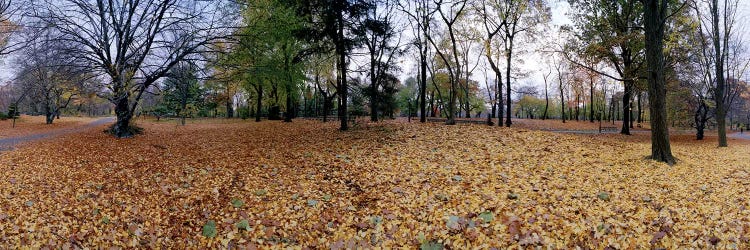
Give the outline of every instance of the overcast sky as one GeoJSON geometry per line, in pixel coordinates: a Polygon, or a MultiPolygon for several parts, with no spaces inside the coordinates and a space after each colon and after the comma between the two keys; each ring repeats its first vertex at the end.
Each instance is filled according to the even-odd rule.
{"type": "MultiPolygon", "coordinates": [[[[544,59],[541,55],[527,54],[518,56],[524,61],[517,66],[530,75],[525,79],[518,79],[519,84],[517,86],[529,84],[540,85],[542,81],[542,71],[546,71],[546,67],[543,63],[544,59]]],[[[567,14],[570,10],[567,1],[554,1],[552,4],[552,20],[553,28],[565,24],[572,24],[567,14]]],[[[738,23],[740,27],[737,31],[739,35],[743,36],[746,42],[750,42],[750,36],[747,36],[748,27],[750,27],[750,18],[745,18],[750,16],[750,1],[740,0],[740,8],[738,16],[738,23]]],[[[13,77],[14,71],[13,64],[15,57],[11,55],[0,58],[0,85],[3,85],[13,77]]],[[[414,55],[407,54],[399,61],[403,68],[401,74],[402,80],[410,76],[416,75],[414,55]]],[[[484,86],[485,76],[483,70],[488,70],[486,65],[482,66],[483,61],[475,71],[472,78],[480,82],[480,86],[484,86]]],[[[539,39],[555,39],[553,32],[539,39]]],[[[411,38],[411,35],[407,34],[403,37],[404,42],[411,38]]],[[[492,73],[488,71],[487,75],[489,79],[495,78],[492,73]]],[[[405,33],[409,33],[411,28],[407,28],[405,33]]],[[[354,65],[362,63],[355,62],[354,65]]]]}

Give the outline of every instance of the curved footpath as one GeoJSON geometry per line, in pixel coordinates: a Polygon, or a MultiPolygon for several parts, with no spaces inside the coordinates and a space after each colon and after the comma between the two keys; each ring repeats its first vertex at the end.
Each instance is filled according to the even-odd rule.
{"type": "Polygon", "coordinates": [[[4,138],[0,139],[0,151],[5,151],[12,150],[17,144],[32,141],[68,134],[79,132],[98,126],[113,122],[115,118],[111,117],[106,117],[108,118],[103,118],[90,122],[78,127],[68,128],[64,128],[47,132],[13,137],[4,138]]]}

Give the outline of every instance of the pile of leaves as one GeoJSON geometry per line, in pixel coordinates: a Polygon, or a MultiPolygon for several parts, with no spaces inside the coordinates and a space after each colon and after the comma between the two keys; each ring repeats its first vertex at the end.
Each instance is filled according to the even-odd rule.
{"type": "Polygon", "coordinates": [[[750,147],[746,144],[718,149],[711,143],[677,143],[673,148],[680,163],[672,167],[645,159],[650,151],[647,136],[581,136],[488,126],[403,123],[360,124],[350,132],[338,132],[334,124],[299,120],[293,123],[203,122],[182,127],[170,123],[142,124],[146,133],[131,139],[116,140],[98,130],[30,144],[0,155],[0,240],[7,247],[156,247],[333,248],[400,247],[430,249],[453,248],[507,248],[511,247],[588,248],[750,248],[750,202],[745,194],[750,186],[750,147]]]}

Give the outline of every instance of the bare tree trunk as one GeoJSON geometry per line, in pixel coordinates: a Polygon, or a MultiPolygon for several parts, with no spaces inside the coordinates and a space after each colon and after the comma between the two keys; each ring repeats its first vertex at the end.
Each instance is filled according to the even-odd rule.
{"type": "Polygon", "coordinates": [[[130,110],[127,94],[119,94],[115,103],[115,107],[116,121],[111,130],[112,134],[119,138],[126,138],[134,136],[136,131],[135,129],[131,127],[130,122],[132,118],[132,114],[130,110]]]}
{"type": "Polygon", "coordinates": [[[55,117],[54,114],[50,114],[52,113],[45,115],[45,118],[46,124],[52,124],[54,120],[55,117]]]}
{"type": "Polygon", "coordinates": [[[728,146],[726,134],[726,115],[727,113],[725,105],[725,97],[726,83],[724,75],[725,51],[727,48],[725,39],[723,50],[722,47],[722,38],[720,35],[720,26],[719,7],[718,0],[713,0],[711,5],[712,21],[712,30],[713,32],[712,36],[715,53],[715,66],[716,86],[715,91],[716,113],[716,120],[718,128],[718,141],[719,147],[726,147],[728,146]]]}
{"type": "Polygon", "coordinates": [[[420,90],[420,122],[425,124],[426,120],[426,98],[427,72],[426,74],[427,68],[427,58],[426,60],[427,46],[422,44],[423,48],[420,54],[420,66],[421,70],[420,75],[421,73],[420,90]]]}
{"type": "Polygon", "coordinates": [[[338,25],[336,48],[336,52],[339,56],[338,61],[339,74],[338,75],[339,80],[338,83],[338,95],[340,99],[338,113],[340,121],[340,130],[344,131],[348,130],[348,122],[347,95],[348,91],[347,76],[347,61],[346,63],[347,53],[344,42],[345,42],[344,23],[344,17],[342,12],[338,12],[336,17],[338,25]]]}
{"type": "Polygon", "coordinates": [[[49,96],[49,94],[48,93],[42,104],[44,105],[45,121],[46,124],[52,124],[54,120],[54,113],[52,107],[50,107],[51,105],[51,99],[49,96]]]}
{"type": "Polygon", "coordinates": [[[648,72],[647,74],[648,78],[651,124],[652,159],[670,164],[674,164],[675,160],[672,154],[669,139],[669,134],[667,122],[666,101],[666,79],[664,71],[664,56],[663,51],[664,29],[664,23],[666,18],[667,0],[642,0],[644,3],[644,22],[646,38],[646,56],[648,72]]]}

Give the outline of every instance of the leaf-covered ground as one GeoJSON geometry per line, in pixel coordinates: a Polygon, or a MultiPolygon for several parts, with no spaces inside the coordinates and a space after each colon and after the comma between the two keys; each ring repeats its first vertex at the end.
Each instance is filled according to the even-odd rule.
{"type": "Polygon", "coordinates": [[[45,124],[45,116],[31,116],[23,115],[16,120],[15,129],[13,126],[13,119],[0,120],[0,139],[10,137],[24,136],[26,135],[42,133],[61,129],[70,128],[83,125],[96,120],[98,118],[82,117],[61,117],[61,119],[57,119],[51,124],[45,124]]]}
{"type": "Polygon", "coordinates": [[[0,242],[7,247],[160,247],[187,248],[237,246],[241,248],[420,248],[506,248],[515,246],[566,249],[578,247],[599,249],[684,248],[750,248],[750,198],[747,194],[750,183],[750,145],[734,139],[730,148],[717,149],[714,142],[695,142],[686,137],[677,139],[673,147],[680,164],[671,167],[644,159],[650,152],[647,136],[595,135],[585,136],[472,125],[411,124],[401,123],[360,124],[349,132],[338,132],[333,122],[297,121],[293,123],[267,122],[201,122],[182,127],[169,123],[141,123],[147,133],[132,139],[116,140],[98,130],[30,144],[0,155],[0,242]]]}

